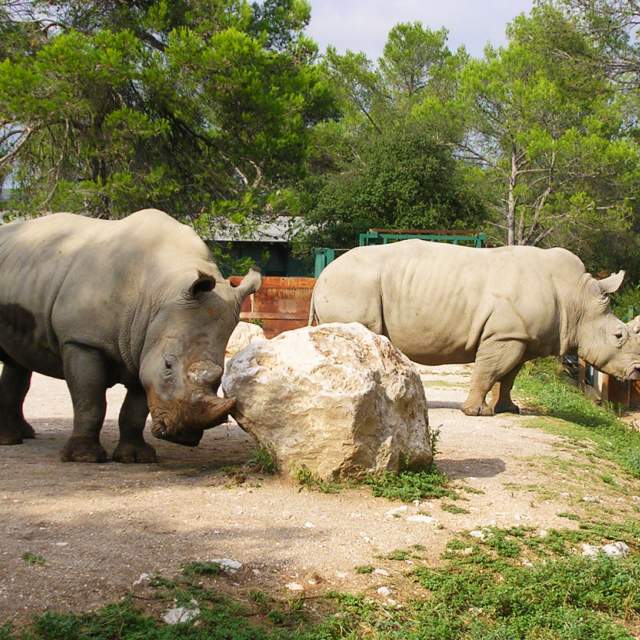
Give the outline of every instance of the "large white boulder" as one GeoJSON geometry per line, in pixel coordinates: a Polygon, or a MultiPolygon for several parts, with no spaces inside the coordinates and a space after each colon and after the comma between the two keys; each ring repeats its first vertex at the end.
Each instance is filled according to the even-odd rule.
{"type": "Polygon", "coordinates": [[[257,324],[245,322],[239,322],[230,337],[225,352],[225,358],[230,358],[250,344],[257,341],[262,341],[266,339],[263,329],[257,324]]]}
{"type": "Polygon", "coordinates": [[[374,334],[358,323],[342,324],[335,323],[289,331],[269,341],[253,342],[228,362],[222,384],[225,394],[238,399],[234,416],[238,423],[274,455],[281,470],[293,474],[303,465],[320,479],[338,479],[428,464],[432,460],[425,393],[420,379],[411,362],[384,337],[374,334]]]}

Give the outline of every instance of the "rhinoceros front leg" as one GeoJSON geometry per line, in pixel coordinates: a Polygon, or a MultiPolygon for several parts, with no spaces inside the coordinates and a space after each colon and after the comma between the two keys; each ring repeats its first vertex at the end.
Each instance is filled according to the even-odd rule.
{"type": "Polygon", "coordinates": [[[523,363],[520,363],[510,372],[495,384],[492,390],[492,400],[491,407],[493,410],[494,414],[501,413],[520,413],[520,408],[513,401],[511,397],[511,391],[516,378],[521,368],[523,363]]]}
{"type": "Polygon", "coordinates": [[[129,387],[119,415],[120,440],[113,454],[113,460],[122,463],[152,463],[157,461],[155,449],[144,440],[143,433],[147,416],[149,412],[146,395],[144,388],[129,387]]]}
{"type": "Polygon", "coordinates": [[[477,351],[475,363],[471,379],[471,385],[469,394],[462,407],[463,413],[473,416],[490,416],[494,414],[493,409],[486,404],[486,396],[497,381],[502,380],[513,370],[521,364],[525,349],[524,343],[513,340],[499,340],[491,339],[482,343],[477,351]]]}
{"type": "Polygon", "coordinates": [[[4,363],[0,380],[0,445],[8,445],[21,444],[23,439],[34,438],[35,434],[34,429],[25,421],[23,413],[23,403],[30,385],[31,371],[12,363],[4,363]]]}
{"type": "Polygon", "coordinates": [[[98,350],[68,343],[63,350],[64,375],[71,395],[74,411],[73,432],[60,454],[63,462],[104,462],[108,459],[106,452],[100,443],[99,436],[106,412],[106,390],[108,385],[107,366],[103,356],[98,350]]]}

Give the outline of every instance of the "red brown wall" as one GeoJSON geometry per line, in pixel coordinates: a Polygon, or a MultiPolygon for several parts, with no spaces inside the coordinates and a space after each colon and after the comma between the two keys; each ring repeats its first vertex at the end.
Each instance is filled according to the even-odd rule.
{"type": "MultiPolygon", "coordinates": [[[[261,325],[267,338],[271,338],[284,331],[307,326],[310,301],[315,282],[315,278],[289,277],[264,277],[262,285],[260,290],[245,300],[241,310],[241,320],[249,322],[256,321],[261,325]]],[[[238,285],[242,277],[233,275],[230,279],[232,285],[238,285]]]]}

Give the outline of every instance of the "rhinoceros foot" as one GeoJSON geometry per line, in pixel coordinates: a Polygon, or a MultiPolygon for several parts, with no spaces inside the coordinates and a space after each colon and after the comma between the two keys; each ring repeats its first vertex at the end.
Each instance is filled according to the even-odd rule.
{"type": "Polygon", "coordinates": [[[102,463],[108,461],[107,453],[97,440],[92,439],[75,437],[72,436],[67,442],[63,448],[60,455],[62,462],[87,462],[102,463]]]}
{"type": "Polygon", "coordinates": [[[24,439],[28,439],[35,438],[35,432],[31,426],[25,420],[8,420],[5,422],[0,423],[0,445],[12,445],[21,444],[24,439]]]}
{"type": "Polygon", "coordinates": [[[122,463],[153,463],[157,462],[156,450],[146,442],[140,443],[120,442],[114,451],[112,457],[114,461],[122,463]]]}
{"type": "Polygon", "coordinates": [[[36,433],[32,426],[24,420],[22,419],[20,427],[22,438],[27,439],[33,439],[36,437],[36,433]]]}
{"type": "Polygon", "coordinates": [[[511,403],[497,404],[493,407],[494,414],[503,413],[509,413],[520,414],[520,407],[512,402],[511,403]]]}
{"type": "Polygon", "coordinates": [[[463,405],[462,410],[466,415],[475,417],[480,416],[484,416],[486,417],[494,415],[494,411],[488,405],[484,404],[479,405],[475,404],[473,405],[463,405]]]}

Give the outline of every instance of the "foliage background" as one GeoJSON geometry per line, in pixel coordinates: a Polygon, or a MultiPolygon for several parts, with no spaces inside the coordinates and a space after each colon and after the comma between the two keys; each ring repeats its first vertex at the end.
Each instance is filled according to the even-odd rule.
{"type": "Polygon", "coordinates": [[[306,0],[182,0],[88,1],[0,0],[0,163],[1,207],[10,215],[35,215],[65,209],[102,217],[119,217],[144,206],[156,206],[189,223],[206,237],[217,224],[234,223],[249,228],[277,215],[302,215],[305,229],[296,239],[297,252],[308,255],[314,246],[353,247],[358,233],[372,227],[486,230],[493,244],[563,245],[579,254],[592,272],[626,268],[635,283],[640,277],[638,186],[640,182],[639,130],[640,49],[637,40],[640,6],[637,0],[577,0],[537,1],[531,12],[509,23],[504,47],[487,47],[482,58],[471,58],[464,49],[450,50],[446,29],[429,29],[418,22],[397,24],[390,32],[381,57],[376,61],[359,52],[320,51],[305,34],[311,11],[306,0]]]}

